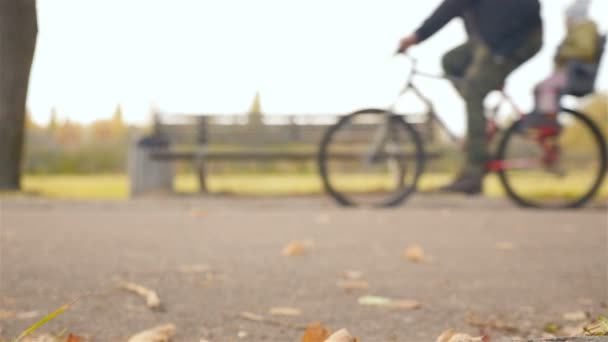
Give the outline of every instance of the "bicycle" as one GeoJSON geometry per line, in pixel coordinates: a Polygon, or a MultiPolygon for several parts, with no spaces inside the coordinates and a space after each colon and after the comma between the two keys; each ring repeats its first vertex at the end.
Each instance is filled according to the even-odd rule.
{"type": "MultiPolygon", "coordinates": [[[[600,188],[606,175],[608,155],[605,138],[595,123],[584,114],[573,109],[561,108],[556,118],[559,125],[525,128],[523,112],[502,88],[497,90],[500,99],[497,104],[486,109],[488,146],[502,133],[496,152],[486,164],[486,172],[496,172],[501,185],[509,198],[524,207],[548,208],[574,208],[581,207],[594,197],[600,188]],[[506,129],[496,120],[503,105],[510,107],[515,119],[506,129]]],[[[411,69],[405,85],[396,100],[410,92],[423,103],[426,109],[422,116],[399,114],[394,112],[396,102],[387,109],[371,108],[356,111],[340,118],[337,123],[327,129],[321,141],[318,156],[318,165],[324,188],[342,206],[366,205],[376,207],[388,207],[398,205],[415,192],[426,163],[427,157],[422,139],[414,124],[434,122],[447,137],[449,142],[463,143],[436,113],[432,102],[414,83],[415,77],[460,81],[453,77],[431,74],[418,70],[417,60],[406,55],[411,64],[411,69]]]]}

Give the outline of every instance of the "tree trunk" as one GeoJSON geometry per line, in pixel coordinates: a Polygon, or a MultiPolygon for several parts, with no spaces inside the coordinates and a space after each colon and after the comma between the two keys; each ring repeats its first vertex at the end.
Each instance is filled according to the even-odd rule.
{"type": "Polygon", "coordinates": [[[20,176],[25,124],[26,100],[30,73],[37,36],[37,27],[36,4],[35,0],[0,0],[0,190],[20,190],[20,176]]]}

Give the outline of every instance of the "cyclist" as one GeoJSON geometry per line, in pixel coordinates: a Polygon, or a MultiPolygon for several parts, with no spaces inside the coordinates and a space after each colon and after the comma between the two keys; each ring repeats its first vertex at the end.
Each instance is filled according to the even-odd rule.
{"type": "Polygon", "coordinates": [[[443,0],[437,9],[416,31],[399,42],[398,53],[403,53],[412,46],[422,42],[434,34],[455,17],[463,18],[468,38],[466,42],[445,54],[442,62],[445,72],[449,75],[462,78],[463,82],[454,82],[455,87],[466,102],[468,135],[466,164],[454,182],[441,188],[444,192],[460,192],[470,194],[481,194],[487,158],[486,143],[486,119],[484,115],[483,101],[488,93],[501,87],[508,75],[538,52],[542,45],[542,22],[540,14],[540,4],[538,0],[443,0]]]}
{"type": "Polygon", "coordinates": [[[531,115],[525,116],[524,127],[551,126],[559,128],[555,115],[559,108],[559,102],[560,96],[568,83],[568,76],[567,67],[570,62],[576,62],[588,64],[596,64],[596,57],[599,49],[598,42],[599,34],[597,24],[589,18],[589,12],[590,0],[576,0],[565,10],[567,34],[560,45],[554,58],[555,65],[553,73],[546,79],[535,87],[535,108],[531,115]]]}

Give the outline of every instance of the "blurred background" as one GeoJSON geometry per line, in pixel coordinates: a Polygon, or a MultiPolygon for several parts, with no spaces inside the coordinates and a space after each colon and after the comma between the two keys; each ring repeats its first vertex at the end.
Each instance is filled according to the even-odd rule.
{"type": "MultiPolygon", "coordinates": [[[[409,1],[385,0],[378,2],[321,1],[289,2],[271,0],[187,1],[105,1],[39,0],[38,5],[39,34],[29,87],[24,187],[26,191],[56,196],[123,198],[127,196],[127,150],[136,137],[152,131],[154,114],[207,115],[222,123],[222,134],[211,128],[222,146],[246,126],[289,121],[289,117],[297,117],[301,124],[331,123],[338,116],[363,107],[386,107],[393,101],[410,67],[404,59],[391,57],[399,39],[414,30],[441,1],[435,0],[412,5],[409,1]]],[[[213,164],[208,171],[210,191],[256,193],[318,193],[321,189],[313,161],[262,163],[234,162],[213,164]]],[[[532,87],[550,73],[552,57],[565,32],[564,15],[568,0],[546,0],[542,2],[545,25],[544,50],[510,76],[506,89],[526,111],[532,107],[532,87]]],[[[465,118],[463,102],[446,81],[420,80],[417,84],[434,99],[438,115],[458,134],[463,134],[465,118]]],[[[424,44],[411,50],[423,70],[439,73],[442,53],[465,40],[465,31],[457,19],[424,44]]],[[[605,129],[608,125],[607,107],[608,67],[603,63],[598,78],[598,93],[576,102],[605,129]]],[[[442,146],[452,152],[429,167],[436,173],[423,179],[423,185],[444,182],[457,169],[460,153],[454,146],[442,146]]],[[[176,191],[197,192],[197,182],[189,164],[177,165],[176,191]]],[[[608,13],[608,3],[594,1],[591,12],[603,33],[608,30],[601,13],[608,13]]],[[[398,112],[416,113],[422,109],[419,102],[405,96],[397,105],[398,112]]],[[[500,188],[490,185],[489,194],[500,195],[500,188]]],[[[275,150],[294,148],[275,144],[275,150]]],[[[311,144],[304,148],[311,151],[317,147],[311,144]]]]}

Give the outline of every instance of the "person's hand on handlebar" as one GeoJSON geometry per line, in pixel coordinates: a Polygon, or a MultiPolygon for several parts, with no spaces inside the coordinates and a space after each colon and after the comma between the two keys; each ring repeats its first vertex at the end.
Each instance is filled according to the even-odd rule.
{"type": "Polygon", "coordinates": [[[396,54],[403,54],[412,46],[417,44],[418,43],[418,39],[415,33],[401,39],[399,43],[398,50],[397,48],[396,54]]]}

